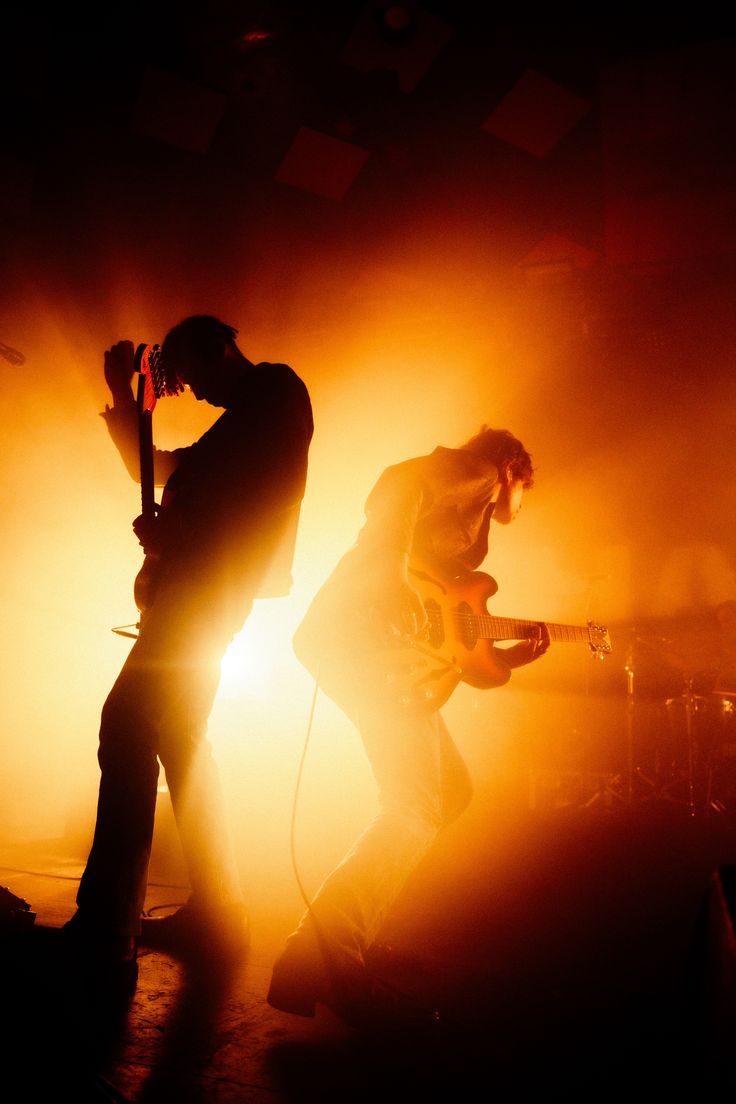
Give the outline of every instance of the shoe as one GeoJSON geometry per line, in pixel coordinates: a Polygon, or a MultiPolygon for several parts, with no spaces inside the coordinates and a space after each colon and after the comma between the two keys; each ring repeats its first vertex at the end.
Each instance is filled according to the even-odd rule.
{"type": "Polygon", "coordinates": [[[274,964],[267,999],[269,1004],[277,1010],[307,1017],[314,1016],[318,1003],[327,1007],[349,1025],[362,1031],[379,1032],[434,1029],[440,1024],[440,1014],[436,1009],[425,1007],[394,985],[377,976],[365,965],[334,948],[315,947],[297,933],[287,941],[285,949],[274,964]]]}
{"type": "Polygon", "coordinates": [[[144,916],[141,921],[140,945],[164,951],[188,960],[226,960],[230,963],[241,960],[247,953],[250,943],[249,922],[242,904],[236,903],[216,909],[203,909],[189,901],[171,914],[162,917],[144,916]]]}
{"type": "Polygon", "coordinates": [[[88,990],[127,997],[134,993],[138,979],[138,953],[137,941],[134,936],[109,932],[85,920],[79,912],[60,929],[63,965],[65,969],[73,974],[76,980],[88,990]]]}
{"type": "Polygon", "coordinates": [[[329,1004],[334,1002],[334,985],[333,978],[337,972],[335,967],[331,970],[318,946],[296,934],[289,939],[284,950],[275,963],[267,996],[268,1003],[277,1010],[307,1017],[314,1017],[317,1002],[329,1004]]]}
{"type": "Polygon", "coordinates": [[[36,917],[36,913],[32,911],[28,902],[12,893],[7,887],[0,886],[0,928],[10,930],[26,929],[34,924],[36,917]]]}

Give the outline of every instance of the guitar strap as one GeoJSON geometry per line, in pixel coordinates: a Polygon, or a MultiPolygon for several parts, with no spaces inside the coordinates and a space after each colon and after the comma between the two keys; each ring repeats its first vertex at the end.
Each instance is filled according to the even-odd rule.
{"type": "Polygon", "coordinates": [[[129,631],[127,630],[138,629],[139,627],[139,622],[129,624],[115,627],[110,630],[117,635],[137,640],[138,638],[138,633],[129,631]]]}

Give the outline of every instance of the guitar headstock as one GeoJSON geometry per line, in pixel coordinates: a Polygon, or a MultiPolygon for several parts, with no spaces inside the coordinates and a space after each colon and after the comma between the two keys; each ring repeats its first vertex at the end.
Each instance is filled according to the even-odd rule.
{"type": "Polygon", "coordinates": [[[587,622],[588,634],[588,645],[592,654],[601,659],[612,652],[612,647],[608,630],[604,627],[589,621],[587,622]]]}
{"type": "Polygon", "coordinates": [[[135,368],[139,375],[137,400],[140,413],[152,413],[158,399],[168,393],[166,385],[165,375],[161,362],[161,349],[159,344],[141,344],[136,348],[135,359],[135,368]]]}

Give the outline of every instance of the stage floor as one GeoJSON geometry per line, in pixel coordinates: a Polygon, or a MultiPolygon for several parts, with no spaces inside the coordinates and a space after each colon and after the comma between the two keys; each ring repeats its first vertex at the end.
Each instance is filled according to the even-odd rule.
{"type": "MultiPolygon", "coordinates": [[[[248,960],[224,977],[196,975],[168,955],[141,951],[139,985],[129,1004],[110,1006],[60,984],[55,964],[58,929],[72,913],[81,864],[57,840],[5,846],[0,852],[0,884],[27,901],[37,916],[32,927],[1,929],[5,1016],[3,1076],[9,1100],[138,1101],[214,1104],[241,1102],[373,1101],[405,1092],[422,1101],[520,1098],[601,1099],[610,1092],[652,1093],[654,1099],[732,1090],[736,1085],[736,947],[733,928],[733,873],[736,868],[736,820],[729,815],[700,816],[642,806],[605,808],[599,805],[521,812],[487,848],[478,843],[471,862],[457,863],[458,836],[442,840],[398,906],[387,939],[419,960],[401,980],[411,991],[442,1009],[443,1021],[432,1033],[359,1034],[322,1007],[313,1020],[278,1013],[265,1002],[271,967],[285,933],[253,919],[253,941],[248,960]]],[[[147,908],[170,900],[169,888],[151,886],[147,908]]]]}

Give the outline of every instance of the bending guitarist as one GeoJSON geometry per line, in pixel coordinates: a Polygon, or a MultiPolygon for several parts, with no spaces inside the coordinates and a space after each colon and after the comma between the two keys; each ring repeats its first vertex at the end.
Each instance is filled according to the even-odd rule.
{"type": "MultiPolygon", "coordinates": [[[[99,751],[101,777],[94,839],[77,897],[78,910],[63,931],[76,963],[104,982],[131,989],[137,980],[137,946],[139,939],[201,954],[214,967],[219,953],[242,952],[248,935],[236,865],[231,851],[217,773],[206,738],[207,721],[218,685],[220,659],[247,617],[255,597],[286,595],[291,587],[291,564],[313,426],[310,402],[305,385],[287,365],[250,362],[235,344],[237,331],[213,316],[191,316],[174,327],[161,343],[160,362],[169,395],[188,387],[196,397],[224,411],[198,442],[171,452],[154,450],[155,483],[165,485],[162,508],[151,520],[134,522],[149,568],[140,632],[102,710],[99,751]],[[192,889],[189,901],[174,916],[142,923],[160,761],[163,765],[192,889]]],[[[105,376],[114,400],[103,416],[132,478],[139,479],[138,414],[131,389],[135,360],[133,343],[122,340],[105,353],[105,376]]]]}
{"type": "MultiPolygon", "coordinates": [[[[490,521],[506,525],[517,518],[525,491],[534,484],[531,455],[509,431],[485,428],[459,448],[436,448],[432,453],[391,466],[382,474],[366,502],[366,521],[358,537],[315,598],[295,636],[296,655],[359,729],[380,791],[380,811],[335,870],[328,876],[275,964],[268,999],[276,1009],[311,1016],[319,1001],[355,1024],[435,1014],[407,1006],[395,989],[380,983],[375,970],[375,940],[399,892],[440,831],[467,806],[472,792],[467,769],[439,713],[403,705],[393,683],[390,660],[392,642],[398,648],[420,639],[427,626],[427,612],[409,574],[410,558],[454,564],[457,571],[477,569],[487,555],[490,521]]],[[[536,636],[503,649],[493,646],[500,682],[514,669],[537,659],[549,648],[549,633],[540,625],[536,636]]]]}

